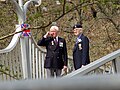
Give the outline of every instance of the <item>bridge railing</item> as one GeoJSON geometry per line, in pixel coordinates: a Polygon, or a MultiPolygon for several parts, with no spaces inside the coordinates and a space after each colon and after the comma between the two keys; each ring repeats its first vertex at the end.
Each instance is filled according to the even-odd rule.
{"type": "Polygon", "coordinates": [[[20,46],[19,41],[16,46],[15,45],[14,49],[9,52],[0,53],[0,80],[14,80],[15,79],[16,80],[24,78],[22,77],[23,73],[22,70],[21,57],[20,46]]]}
{"type": "Polygon", "coordinates": [[[119,68],[120,64],[120,49],[118,50],[113,52],[95,61],[90,63],[90,64],[87,65],[75,71],[74,71],[71,73],[65,76],[66,77],[71,77],[78,76],[89,75],[96,74],[94,75],[103,74],[113,74],[120,73],[120,66],[119,68]]]}
{"type": "MultiPolygon", "coordinates": [[[[23,36],[19,33],[15,35],[14,35],[9,45],[4,49],[0,50],[0,80],[13,80],[26,79],[24,78],[25,72],[28,76],[29,74],[29,78],[34,79],[47,78],[46,71],[44,68],[44,63],[46,52],[46,51],[43,47],[39,47],[36,43],[36,42],[33,38],[32,36],[28,36],[27,38],[23,36]],[[29,60],[27,61],[25,60],[24,53],[25,53],[24,49],[25,49],[27,48],[29,49],[27,53],[30,53],[28,54],[27,54],[29,58],[29,60]],[[28,41],[28,47],[24,46],[24,43],[27,43],[28,41]],[[26,39],[28,40],[25,40],[26,39]]],[[[71,72],[72,68],[72,63],[69,63],[69,67],[68,72],[71,72]]],[[[72,62],[72,58],[71,57],[67,58],[69,59],[68,61],[72,62]]]]}
{"type": "MultiPolygon", "coordinates": [[[[22,57],[21,56],[20,40],[19,39],[20,33],[18,33],[14,35],[11,41],[8,46],[4,49],[0,50],[0,80],[15,80],[22,79],[23,77],[22,63],[21,60],[22,57]]],[[[17,31],[21,30],[20,26],[19,28],[18,26],[16,30],[17,31]]]]}
{"type": "Polygon", "coordinates": [[[31,54],[30,53],[31,57],[30,55],[31,63],[31,68],[32,72],[31,70],[32,74],[32,78],[35,79],[42,78],[46,78],[47,77],[46,74],[46,70],[44,68],[44,61],[46,54],[46,50],[41,47],[38,47],[38,46],[32,36],[31,38],[29,38],[31,41],[29,45],[30,45],[31,51],[30,50],[31,54]]]}

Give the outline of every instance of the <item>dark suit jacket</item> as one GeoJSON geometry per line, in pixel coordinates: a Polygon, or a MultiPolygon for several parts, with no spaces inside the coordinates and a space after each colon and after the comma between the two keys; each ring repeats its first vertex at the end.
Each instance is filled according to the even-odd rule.
{"type": "Polygon", "coordinates": [[[79,68],[81,68],[82,65],[86,65],[90,63],[89,54],[89,39],[85,36],[82,34],[79,39],[81,39],[81,42],[79,42],[74,45],[73,54],[73,58],[74,66],[75,70],[79,68]]]}
{"type": "Polygon", "coordinates": [[[58,37],[58,41],[57,46],[54,42],[54,39],[50,37],[46,38],[43,37],[42,39],[38,41],[38,45],[41,46],[46,46],[47,52],[44,65],[45,68],[49,68],[62,69],[64,65],[67,66],[67,52],[66,43],[65,39],[58,37]]]}

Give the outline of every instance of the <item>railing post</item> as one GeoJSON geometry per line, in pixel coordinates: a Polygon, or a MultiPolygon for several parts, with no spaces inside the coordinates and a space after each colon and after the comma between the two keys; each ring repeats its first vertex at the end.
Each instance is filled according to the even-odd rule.
{"type": "Polygon", "coordinates": [[[25,79],[31,79],[32,77],[32,69],[31,62],[32,64],[31,60],[32,62],[31,57],[31,36],[29,31],[29,34],[27,33],[22,32],[24,33],[22,34],[20,39],[21,47],[22,63],[23,71],[24,80],[25,79]],[[28,36],[25,36],[26,35],[28,36]]]}
{"type": "Polygon", "coordinates": [[[120,57],[118,57],[113,61],[114,63],[115,71],[116,73],[120,73],[120,57]]]}
{"type": "Polygon", "coordinates": [[[31,73],[32,73],[30,69],[31,68],[30,65],[31,67],[30,62],[30,51],[31,49],[29,47],[29,36],[25,37],[24,36],[25,43],[26,49],[25,47],[26,51],[26,56],[27,60],[26,58],[27,62],[26,60],[27,64],[26,62],[27,68],[27,78],[31,79],[32,78],[31,73]]]}
{"type": "Polygon", "coordinates": [[[20,38],[21,48],[22,62],[22,66],[23,72],[23,77],[24,79],[28,78],[27,67],[27,54],[26,56],[27,53],[26,48],[26,44],[25,46],[26,42],[25,37],[21,37],[23,38],[20,38]]]}
{"type": "Polygon", "coordinates": [[[112,60],[112,73],[115,74],[117,73],[116,66],[116,60],[114,60],[116,59],[112,60]]]}
{"type": "MultiPolygon", "coordinates": [[[[26,30],[28,31],[29,31],[29,32],[23,31],[23,32],[20,37],[21,50],[22,62],[23,76],[24,79],[29,79],[27,78],[31,79],[32,78],[32,74],[30,73],[32,73],[31,68],[31,54],[30,56],[31,52],[30,49],[31,51],[31,45],[30,47],[31,41],[30,36],[30,30],[26,30]]],[[[24,24],[23,25],[24,27],[24,24]]],[[[21,26],[20,25],[20,27],[21,27],[21,26]]]]}

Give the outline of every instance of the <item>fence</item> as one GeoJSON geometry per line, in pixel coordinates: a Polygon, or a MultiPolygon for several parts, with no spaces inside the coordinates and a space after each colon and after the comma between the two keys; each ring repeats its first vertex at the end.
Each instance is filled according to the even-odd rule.
{"type": "MultiPolygon", "coordinates": [[[[12,80],[27,79],[23,77],[25,77],[25,75],[29,75],[27,76],[32,79],[36,79],[47,78],[46,71],[44,68],[44,61],[46,53],[46,50],[41,47],[38,47],[35,41],[32,36],[26,37],[21,36],[20,34],[16,34],[13,38],[11,42],[8,47],[2,50],[0,50],[0,79],[3,80],[12,80]],[[27,58],[23,56],[25,55],[25,53],[24,49],[25,49],[28,48],[27,54],[28,52],[27,56],[29,59],[28,61],[24,60],[27,58]],[[25,43],[29,44],[28,45],[28,47],[24,46],[25,43]],[[23,58],[23,62],[22,60],[23,58]]],[[[73,65],[72,67],[72,63],[69,63],[69,67],[68,72],[71,72],[73,65]]],[[[72,60],[72,58],[71,57],[67,58],[70,59],[67,61],[71,62],[72,60]]]]}

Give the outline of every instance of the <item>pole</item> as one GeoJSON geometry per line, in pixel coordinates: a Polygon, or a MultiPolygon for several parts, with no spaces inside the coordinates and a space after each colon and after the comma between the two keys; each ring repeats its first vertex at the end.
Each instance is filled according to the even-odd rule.
{"type": "MultiPolygon", "coordinates": [[[[33,71],[29,69],[31,68],[30,65],[30,57],[29,48],[30,50],[29,45],[30,47],[29,42],[30,42],[29,35],[27,36],[22,37],[24,38],[20,38],[21,50],[22,63],[23,75],[24,80],[25,79],[32,78],[32,73],[31,75],[32,72],[33,71]]],[[[26,21],[26,13],[28,5],[32,2],[34,2],[38,5],[42,4],[41,3],[41,0],[27,0],[25,4],[23,6],[23,0],[10,0],[15,4],[15,8],[18,18],[18,25],[16,25],[16,27],[19,26],[21,27],[21,24],[24,24],[26,21]]],[[[16,31],[14,34],[13,32],[10,36],[11,36],[17,33],[16,31]]],[[[9,36],[9,35],[7,36],[8,38],[9,36]]]]}
{"type": "MultiPolygon", "coordinates": [[[[31,50],[29,47],[29,36],[25,36],[21,38],[20,37],[21,49],[22,60],[23,74],[23,78],[26,79],[31,79],[32,77],[32,71],[30,65],[31,67],[30,63],[30,59],[31,60],[29,56],[30,56],[30,54],[29,50],[31,50]]],[[[26,21],[26,16],[27,8],[25,10],[25,7],[28,7],[29,3],[31,2],[29,1],[28,1],[24,4],[26,5],[23,5],[23,1],[21,0],[19,0],[19,5],[23,12],[23,22],[22,20],[23,24],[22,22],[23,25],[26,21]],[[28,4],[26,4],[27,2],[28,4]]]]}

